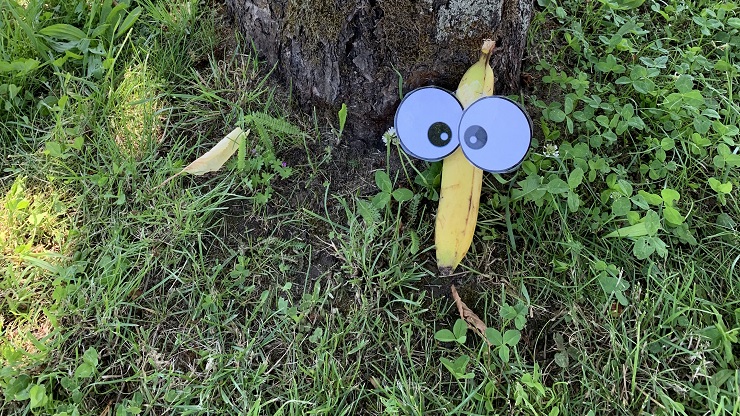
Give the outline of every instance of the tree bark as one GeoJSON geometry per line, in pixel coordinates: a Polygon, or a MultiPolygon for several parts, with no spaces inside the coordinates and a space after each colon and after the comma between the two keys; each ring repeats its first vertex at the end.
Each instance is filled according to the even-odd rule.
{"type": "Polygon", "coordinates": [[[454,90],[466,69],[477,59],[483,38],[496,39],[497,47],[491,60],[496,78],[496,93],[503,94],[517,92],[519,85],[521,63],[534,0],[226,0],[227,6],[245,37],[254,43],[260,54],[272,65],[277,64],[278,74],[289,83],[298,102],[306,110],[317,109],[322,116],[337,120],[337,112],[343,102],[349,109],[345,135],[373,145],[390,125],[401,95],[420,86],[435,85],[454,90]],[[399,92],[399,79],[403,88],[399,92]]]}

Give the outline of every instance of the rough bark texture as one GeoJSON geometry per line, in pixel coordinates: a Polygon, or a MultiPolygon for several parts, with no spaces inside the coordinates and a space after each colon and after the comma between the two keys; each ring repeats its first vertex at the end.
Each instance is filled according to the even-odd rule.
{"type": "Polygon", "coordinates": [[[291,85],[300,105],[307,110],[316,108],[321,115],[336,118],[336,113],[343,102],[348,105],[349,113],[346,134],[353,139],[361,139],[369,144],[378,140],[383,131],[392,125],[394,112],[399,102],[399,74],[403,81],[403,93],[423,85],[437,85],[453,90],[467,67],[477,59],[482,39],[493,38],[498,44],[491,61],[496,79],[496,93],[515,93],[519,87],[521,62],[534,0],[225,0],[241,31],[271,65],[276,64],[279,75],[291,85]]]}

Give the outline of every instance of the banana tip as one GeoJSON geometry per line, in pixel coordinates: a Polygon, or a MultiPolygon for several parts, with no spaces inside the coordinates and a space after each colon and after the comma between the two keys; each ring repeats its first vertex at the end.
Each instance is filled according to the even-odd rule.
{"type": "Polygon", "coordinates": [[[446,266],[438,265],[438,271],[440,276],[443,277],[451,277],[454,271],[454,267],[450,266],[446,266]]]}

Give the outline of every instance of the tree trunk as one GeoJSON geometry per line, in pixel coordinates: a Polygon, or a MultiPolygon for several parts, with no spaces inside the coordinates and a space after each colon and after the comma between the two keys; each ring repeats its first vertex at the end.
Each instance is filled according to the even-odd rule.
{"type": "Polygon", "coordinates": [[[337,111],[344,102],[349,109],[346,132],[349,137],[373,144],[393,122],[393,116],[400,99],[399,95],[424,85],[436,85],[454,90],[466,69],[477,59],[483,38],[496,39],[497,47],[491,61],[496,79],[496,92],[505,94],[518,91],[520,77],[520,67],[534,0],[226,0],[227,6],[243,33],[271,65],[276,64],[279,75],[290,84],[301,106],[307,110],[316,108],[320,114],[337,121],[337,111]],[[401,78],[403,91],[398,91],[401,78]]]}

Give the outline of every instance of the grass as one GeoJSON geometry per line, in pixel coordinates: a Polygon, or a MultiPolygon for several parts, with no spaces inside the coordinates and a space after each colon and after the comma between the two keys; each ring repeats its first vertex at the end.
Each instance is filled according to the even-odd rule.
{"type": "Polygon", "coordinates": [[[122,2],[115,13],[112,2],[0,2],[0,269],[0,381],[2,414],[283,414],[550,414],[635,414],[740,415],[740,296],[738,106],[736,102],[740,24],[733,2],[538,1],[524,68],[533,81],[518,94],[536,122],[536,144],[517,174],[486,177],[476,237],[458,282],[461,297],[496,333],[492,347],[458,323],[447,283],[436,277],[432,241],[438,165],[412,163],[391,140],[386,153],[357,155],[337,143],[336,131],[291,109],[289,93],[270,76],[270,68],[224,20],[220,4],[193,0],[122,2]],[[236,126],[252,129],[244,165],[234,162],[221,171],[201,177],[181,176],[159,189],[154,188],[207,150],[236,126]]]}

